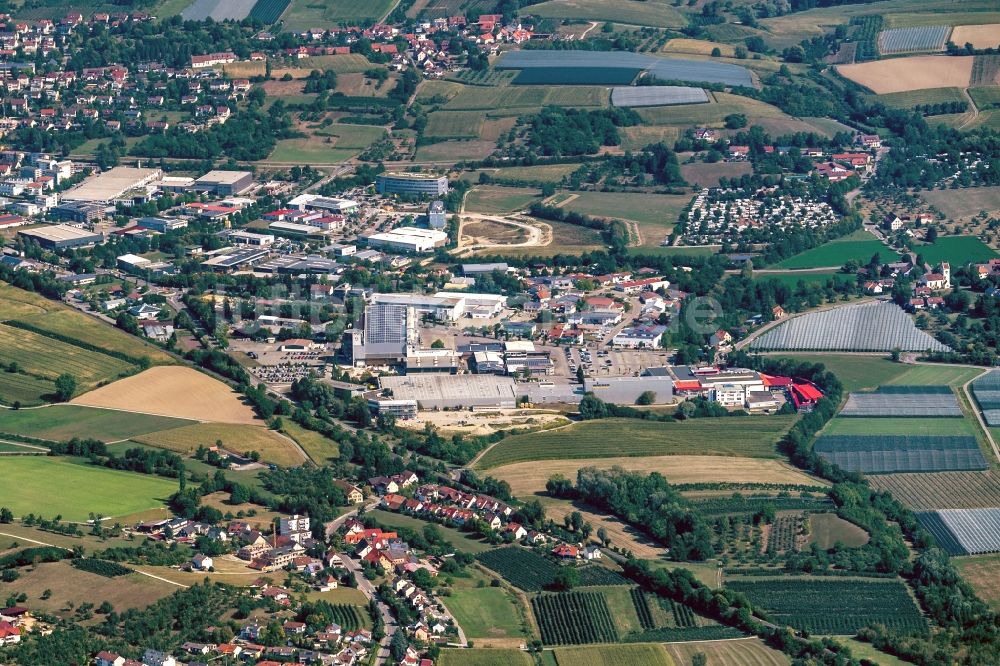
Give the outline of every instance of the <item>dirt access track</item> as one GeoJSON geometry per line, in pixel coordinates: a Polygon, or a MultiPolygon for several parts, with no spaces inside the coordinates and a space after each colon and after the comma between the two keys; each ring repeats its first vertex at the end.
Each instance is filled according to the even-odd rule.
{"type": "Polygon", "coordinates": [[[459,250],[475,250],[489,248],[536,247],[551,244],[552,236],[550,227],[541,223],[525,220],[515,220],[495,215],[487,215],[468,213],[460,213],[460,220],[459,236],[460,240],[459,250]],[[467,234],[466,225],[480,222],[516,228],[514,230],[526,234],[527,238],[522,241],[514,243],[495,242],[489,238],[479,237],[467,234]]]}
{"type": "Polygon", "coordinates": [[[263,421],[256,417],[251,407],[243,402],[239,394],[223,383],[191,368],[179,366],[158,366],[84,394],[72,400],[72,404],[113,409],[211,422],[262,425],[263,421]]]}

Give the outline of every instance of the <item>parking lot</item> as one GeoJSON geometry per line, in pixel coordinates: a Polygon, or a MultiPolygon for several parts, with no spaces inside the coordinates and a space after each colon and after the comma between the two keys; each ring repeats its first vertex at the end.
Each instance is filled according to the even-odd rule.
{"type": "Polygon", "coordinates": [[[553,358],[557,360],[557,369],[561,361],[566,364],[565,372],[570,376],[575,376],[578,368],[583,367],[585,373],[590,376],[634,376],[646,368],[667,365],[671,354],[665,350],[637,350],[625,349],[619,350],[600,348],[593,345],[581,348],[573,347],[553,348],[553,358]]]}

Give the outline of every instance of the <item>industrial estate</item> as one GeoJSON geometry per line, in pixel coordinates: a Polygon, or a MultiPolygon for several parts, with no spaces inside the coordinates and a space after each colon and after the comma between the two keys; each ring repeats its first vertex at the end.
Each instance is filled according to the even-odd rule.
{"type": "Polygon", "coordinates": [[[148,0],[104,4],[43,1],[0,5],[0,663],[12,666],[589,666],[996,665],[1000,650],[1000,9],[995,0],[466,1],[148,0]]]}

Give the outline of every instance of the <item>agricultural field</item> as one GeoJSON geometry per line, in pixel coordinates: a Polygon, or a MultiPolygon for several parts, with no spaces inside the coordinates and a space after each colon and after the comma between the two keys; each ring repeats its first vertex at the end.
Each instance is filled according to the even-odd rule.
{"type": "Polygon", "coordinates": [[[422,145],[417,148],[416,159],[422,161],[432,161],[453,162],[459,160],[475,160],[487,158],[496,148],[495,143],[490,141],[450,140],[431,144],[422,145]]]}
{"type": "Polygon", "coordinates": [[[532,666],[536,663],[527,653],[518,649],[448,649],[441,649],[438,666],[532,666]]]}
{"type": "MultiPolygon", "coordinates": [[[[592,192],[579,192],[572,195],[563,203],[558,206],[566,210],[601,218],[628,220],[668,231],[677,221],[680,211],[690,202],[691,197],[687,195],[668,195],[644,193],[592,192]]],[[[656,245],[662,239],[662,235],[656,238],[656,245]]]]}
{"type": "Polygon", "coordinates": [[[372,2],[361,0],[343,0],[335,3],[321,2],[314,0],[293,0],[283,17],[283,28],[289,31],[298,31],[320,26],[332,26],[340,23],[359,24],[366,21],[378,22],[390,12],[395,3],[391,0],[376,0],[372,2]]]}
{"type": "Polygon", "coordinates": [[[280,162],[298,164],[327,163],[340,162],[360,154],[372,144],[386,136],[385,128],[365,125],[344,125],[332,125],[316,133],[314,137],[303,139],[283,139],[278,141],[274,150],[267,159],[268,162],[280,162]]]}
{"type": "Polygon", "coordinates": [[[856,276],[822,269],[813,271],[777,272],[757,273],[755,279],[759,281],[776,281],[792,289],[798,289],[800,281],[803,285],[819,284],[827,284],[831,280],[837,283],[848,283],[855,284],[856,276]]]}
{"type": "Polygon", "coordinates": [[[745,666],[751,663],[755,666],[791,666],[791,659],[787,655],[769,647],[760,638],[748,638],[739,640],[711,641],[702,641],[690,643],[673,643],[665,646],[667,651],[678,666],[692,663],[695,654],[702,653],[706,655],[708,664],[715,666],[745,666]]]}
{"type": "Polygon", "coordinates": [[[968,25],[956,26],[953,30],[951,34],[950,40],[961,47],[970,42],[976,49],[997,48],[1000,44],[1000,24],[996,23],[976,25],[968,25]]]}
{"type": "Polygon", "coordinates": [[[956,265],[963,265],[969,262],[985,262],[1000,255],[976,237],[970,236],[944,236],[939,238],[932,244],[913,244],[912,250],[927,263],[934,265],[943,262],[950,262],[956,265]]]}
{"type": "Polygon", "coordinates": [[[726,116],[735,113],[743,113],[748,116],[749,124],[759,124],[761,120],[771,118],[785,120],[792,119],[776,107],[761,101],[729,93],[714,92],[709,95],[710,100],[708,104],[639,108],[637,112],[647,125],[678,125],[686,127],[696,125],[721,127],[726,116]]]}
{"type": "Polygon", "coordinates": [[[552,432],[537,432],[505,438],[481,458],[477,466],[484,469],[525,461],[671,455],[711,455],[765,458],[777,458],[775,444],[794,421],[794,416],[750,416],[738,418],[706,419],[667,423],[615,418],[583,422],[552,432]]]}
{"type": "Polygon", "coordinates": [[[532,188],[524,188],[504,187],[483,185],[473,188],[468,194],[465,200],[465,210],[469,212],[493,214],[509,213],[526,209],[537,200],[541,198],[540,192],[532,188]]]}
{"type": "Polygon", "coordinates": [[[883,31],[878,35],[878,46],[881,54],[886,55],[944,50],[950,30],[948,26],[925,26],[921,27],[896,28],[883,31]]]}
{"type": "Polygon", "coordinates": [[[477,560],[485,566],[496,572],[512,584],[527,592],[539,592],[552,583],[560,566],[550,560],[527,549],[515,546],[510,546],[484,552],[477,555],[477,560]]]}
{"type": "Polygon", "coordinates": [[[878,94],[947,87],[967,87],[970,83],[975,56],[943,56],[925,55],[874,61],[869,62],[837,66],[837,71],[842,75],[878,94]]]}
{"type": "Polygon", "coordinates": [[[2,464],[5,487],[18,489],[17,493],[9,494],[2,501],[18,517],[28,513],[43,514],[49,517],[61,515],[64,520],[73,522],[86,521],[90,512],[99,513],[109,518],[126,515],[149,509],[161,507],[168,497],[178,489],[176,481],[154,476],[115,470],[90,465],[68,458],[45,456],[5,457],[2,464]]]}
{"type": "Polygon", "coordinates": [[[505,167],[486,172],[496,180],[538,181],[543,182],[558,183],[578,169],[580,165],[574,164],[554,164],[550,165],[523,166],[519,167],[505,167]]]}
{"type": "Polygon", "coordinates": [[[587,108],[592,107],[603,107],[608,105],[610,93],[606,88],[590,86],[521,86],[517,87],[505,86],[494,87],[476,86],[463,86],[461,90],[441,108],[447,111],[488,111],[492,116],[519,115],[536,111],[545,105],[556,105],[587,108]]]}
{"type": "Polygon", "coordinates": [[[814,633],[841,635],[853,634],[863,627],[878,623],[903,632],[926,632],[926,621],[901,581],[876,579],[860,580],[794,578],[787,576],[779,578],[751,578],[727,580],[726,587],[745,594],[755,606],[766,610],[768,616],[775,621],[814,633]]]}
{"type": "Polygon", "coordinates": [[[980,472],[951,472],[908,474],[871,475],[867,478],[874,489],[891,492],[893,496],[913,511],[928,511],[938,509],[990,508],[1000,506],[1000,481],[995,472],[988,470],[980,472]]]}
{"type": "Polygon", "coordinates": [[[613,87],[610,100],[615,107],[642,107],[708,103],[709,99],[706,91],[700,88],[685,86],[647,86],[629,87],[613,87]]]}
{"type": "MultiPolygon", "coordinates": [[[[873,392],[855,393],[850,394],[839,415],[841,417],[890,417],[890,421],[899,418],[928,418],[932,417],[951,418],[962,418],[963,414],[955,395],[948,386],[931,386],[909,387],[899,385],[882,387],[873,392]]],[[[943,428],[945,424],[937,424],[943,428]]]]}
{"type": "Polygon", "coordinates": [[[456,139],[474,139],[479,137],[485,118],[485,112],[465,111],[434,111],[427,116],[427,125],[425,131],[425,135],[431,138],[456,139]]]}
{"type": "Polygon", "coordinates": [[[222,382],[192,368],[181,366],[164,366],[151,368],[137,375],[118,381],[75,398],[71,404],[128,411],[133,411],[185,419],[226,423],[263,424],[240,394],[222,382]]]}
{"type": "Polygon", "coordinates": [[[257,0],[194,0],[191,4],[181,12],[181,17],[187,21],[200,21],[210,18],[216,21],[220,21],[228,19],[239,21],[247,17],[256,4],[257,0]]]}
{"type": "Polygon", "coordinates": [[[192,454],[200,446],[210,447],[221,441],[223,448],[238,454],[254,450],[260,454],[261,460],[281,466],[297,466],[306,461],[291,441],[276,433],[263,427],[241,424],[199,423],[141,435],[133,438],[137,442],[187,455],[192,454]]]}
{"type": "Polygon", "coordinates": [[[916,513],[918,518],[925,529],[929,531],[943,550],[954,556],[974,555],[1000,552],[1000,508],[993,507],[973,509],[942,509],[931,512],[916,513]]]}
{"type": "Polygon", "coordinates": [[[1000,577],[996,576],[997,568],[1000,564],[1000,555],[984,555],[968,557],[954,558],[951,561],[964,579],[971,584],[980,598],[988,604],[995,611],[1000,609],[1000,577]]]}
{"type": "MultiPolygon", "coordinates": [[[[439,525],[437,526],[443,537],[455,549],[474,554],[478,554],[492,550],[494,547],[488,543],[476,539],[471,535],[454,528],[439,525]]],[[[420,519],[402,514],[377,509],[366,514],[378,519],[379,523],[391,528],[405,528],[421,532],[429,523],[420,519]]]]}
{"type": "Polygon", "coordinates": [[[52,380],[65,373],[72,374],[82,388],[89,388],[132,372],[136,368],[132,364],[109,355],[82,348],[66,342],[0,323],[0,363],[7,365],[14,362],[27,373],[37,377],[52,380]]]}
{"type": "Polygon", "coordinates": [[[7,433],[57,441],[66,441],[74,437],[99,439],[108,443],[136,436],[192,424],[188,420],[71,405],[53,405],[37,409],[25,410],[0,410],[0,433],[7,433]]]}
{"type": "Polygon", "coordinates": [[[319,465],[324,465],[339,457],[339,447],[337,442],[324,436],[317,432],[306,429],[286,418],[282,425],[282,432],[296,441],[303,449],[313,462],[319,465]]]}
{"type": "Polygon", "coordinates": [[[60,561],[19,569],[20,576],[15,583],[5,585],[5,593],[27,594],[31,608],[68,618],[74,617],[76,607],[86,603],[98,605],[105,601],[110,602],[119,613],[131,608],[143,608],[160,599],[176,592],[178,588],[172,584],[136,573],[116,577],[111,585],[108,578],[73,567],[69,561],[60,561]],[[51,590],[51,596],[42,599],[45,590],[51,590]]]}
{"type": "Polygon", "coordinates": [[[864,546],[869,540],[869,536],[865,530],[839,517],[833,513],[815,513],[809,515],[809,524],[810,544],[815,544],[820,548],[825,550],[831,548],[837,543],[841,543],[850,548],[864,546]]]}
{"type": "Polygon", "coordinates": [[[889,385],[909,386],[924,385],[945,385],[956,388],[977,377],[984,372],[981,368],[962,366],[955,366],[929,363],[927,364],[907,365],[903,367],[903,372],[897,376],[883,383],[889,385]]]}
{"type": "Polygon", "coordinates": [[[256,20],[266,24],[273,24],[278,20],[290,4],[290,0],[257,0],[252,9],[248,17],[252,20],[256,20]]]}
{"type": "Polygon", "coordinates": [[[945,87],[884,94],[877,97],[877,101],[895,108],[910,109],[920,105],[946,104],[967,101],[960,87],[945,87]]]}
{"type": "Polygon", "coordinates": [[[897,261],[899,256],[867,232],[859,231],[834,240],[783,260],[772,267],[776,268],[789,269],[839,268],[852,259],[866,265],[877,252],[882,262],[897,261]]]}
{"type": "MultiPolygon", "coordinates": [[[[962,190],[962,196],[955,196],[955,191],[946,189],[922,191],[919,196],[939,210],[949,218],[957,220],[965,219],[979,214],[981,211],[992,212],[1000,211],[1000,186],[970,188],[962,190]]],[[[939,237],[938,242],[945,239],[939,237]]]]}
{"type": "Polygon", "coordinates": [[[661,50],[664,53],[677,53],[699,55],[710,55],[714,49],[718,48],[723,57],[735,57],[735,47],[729,44],[698,39],[676,38],[672,38],[665,43],[661,50]]]}
{"type": "Polygon", "coordinates": [[[674,666],[675,662],[670,656],[664,646],[659,644],[625,644],[612,646],[607,645],[570,648],[566,647],[554,649],[556,663],[560,666],[617,666],[623,664],[632,664],[644,666],[674,666]]]}
{"type": "Polygon", "coordinates": [[[981,110],[993,107],[1000,106],[1000,87],[994,86],[988,86],[986,87],[977,87],[969,89],[969,94],[973,99],[977,107],[981,110]]]}
{"type": "Polygon", "coordinates": [[[754,483],[804,485],[827,485],[824,481],[812,477],[780,460],[706,455],[669,455],[653,457],[621,457],[523,462],[492,468],[489,476],[509,482],[513,494],[525,500],[545,492],[545,484],[552,475],[558,474],[575,479],[577,469],[584,467],[610,468],[616,466],[631,471],[658,472],[673,484],[700,483],[754,483]]]}
{"type": "Polygon", "coordinates": [[[893,362],[887,357],[853,355],[855,354],[793,354],[782,353],[774,355],[800,362],[823,363],[826,369],[834,373],[844,386],[844,390],[849,392],[867,388],[871,388],[888,383],[906,371],[907,366],[893,362]]]}
{"type": "Polygon", "coordinates": [[[830,435],[899,435],[907,434],[920,435],[974,435],[973,428],[965,419],[946,418],[929,418],[915,417],[893,418],[876,417],[870,418],[842,418],[838,417],[829,422],[823,433],[830,435]]]}
{"type": "Polygon", "coordinates": [[[55,396],[55,385],[53,381],[19,373],[1,372],[0,377],[0,403],[13,406],[16,402],[25,407],[43,405],[50,396],[55,396]]]}
{"type": "Polygon", "coordinates": [[[570,645],[594,643],[610,643],[618,641],[618,635],[613,618],[604,595],[599,592],[584,592],[574,591],[551,594],[544,594],[534,597],[531,601],[534,614],[539,625],[542,642],[547,645],[570,645]]]}
{"type": "Polygon", "coordinates": [[[896,348],[906,351],[948,351],[947,347],[925,332],[917,328],[909,315],[896,305],[888,302],[869,302],[845,305],[792,318],[767,331],[750,343],[749,348],[758,351],[857,351],[863,352],[886,351],[896,348]]]}
{"type": "Polygon", "coordinates": [[[508,256],[552,256],[560,254],[572,254],[576,255],[606,247],[599,230],[583,227],[562,222],[545,221],[536,223],[543,231],[543,245],[505,248],[489,248],[483,251],[488,254],[501,253],[508,256]]]}
{"type": "Polygon", "coordinates": [[[827,460],[838,465],[845,470],[873,474],[986,470],[987,466],[975,437],[964,435],[823,435],[816,440],[814,451],[827,460]]]}
{"type": "Polygon", "coordinates": [[[568,67],[537,68],[520,70],[512,84],[519,85],[596,85],[629,86],[637,77],[641,70],[616,67],[596,67],[590,68],[568,67]]]}
{"type": "Polygon", "coordinates": [[[644,125],[620,128],[619,132],[621,137],[621,149],[627,151],[635,151],[653,143],[664,142],[671,146],[681,134],[681,128],[673,126],[661,125],[644,125]]]}
{"type": "Polygon", "coordinates": [[[564,19],[578,19],[596,21],[612,21],[616,23],[640,26],[679,28],[687,25],[687,21],[683,14],[674,7],[663,2],[642,2],[635,0],[619,0],[612,5],[598,0],[549,0],[540,4],[532,6],[532,14],[541,18],[564,19]]]}
{"type": "Polygon", "coordinates": [[[704,187],[718,187],[720,178],[738,178],[744,175],[749,175],[752,171],[752,165],[748,162],[722,162],[712,163],[698,162],[681,165],[681,173],[685,181],[691,184],[693,188],[704,187]]]}

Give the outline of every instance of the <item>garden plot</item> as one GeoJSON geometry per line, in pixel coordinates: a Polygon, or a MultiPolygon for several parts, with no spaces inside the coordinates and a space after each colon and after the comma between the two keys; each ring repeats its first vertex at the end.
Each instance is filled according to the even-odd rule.
{"type": "Polygon", "coordinates": [[[814,451],[825,459],[847,471],[871,474],[884,474],[910,472],[973,471],[988,469],[974,436],[846,435],[823,435],[815,442],[814,451]]]}
{"type": "Polygon", "coordinates": [[[922,26],[924,27],[900,28],[887,30],[880,32],[878,38],[879,52],[884,55],[906,53],[934,51],[940,51],[944,49],[950,29],[948,26],[922,26]]]}
{"type": "Polygon", "coordinates": [[[939,546],[951,555],[970,555],[1000,552],[1000,508],[987,508],[983,509],[948,509],[916,514],[922,525],[935,537],[939,546]]]}
{"type": "Polygon", "coordinates": [[[900,308],[891,302],[879,301],[845,306],[793,318],[768,331],[751,342],[750,349],[758,351],[887,351],[896,348],[906,351],[950,351],[950,348],[915,326],[912,319],[900,308]]]}
{"type": "Polygon", "coordinates": [[[840,415],[844,417],[953,417],[962,418],[963,414],[955,396],[948,387],[940,387],[945,389],[945,393],[915,392],[911,393],[898,391],[865,393],[851,393],[840,415]]]}

